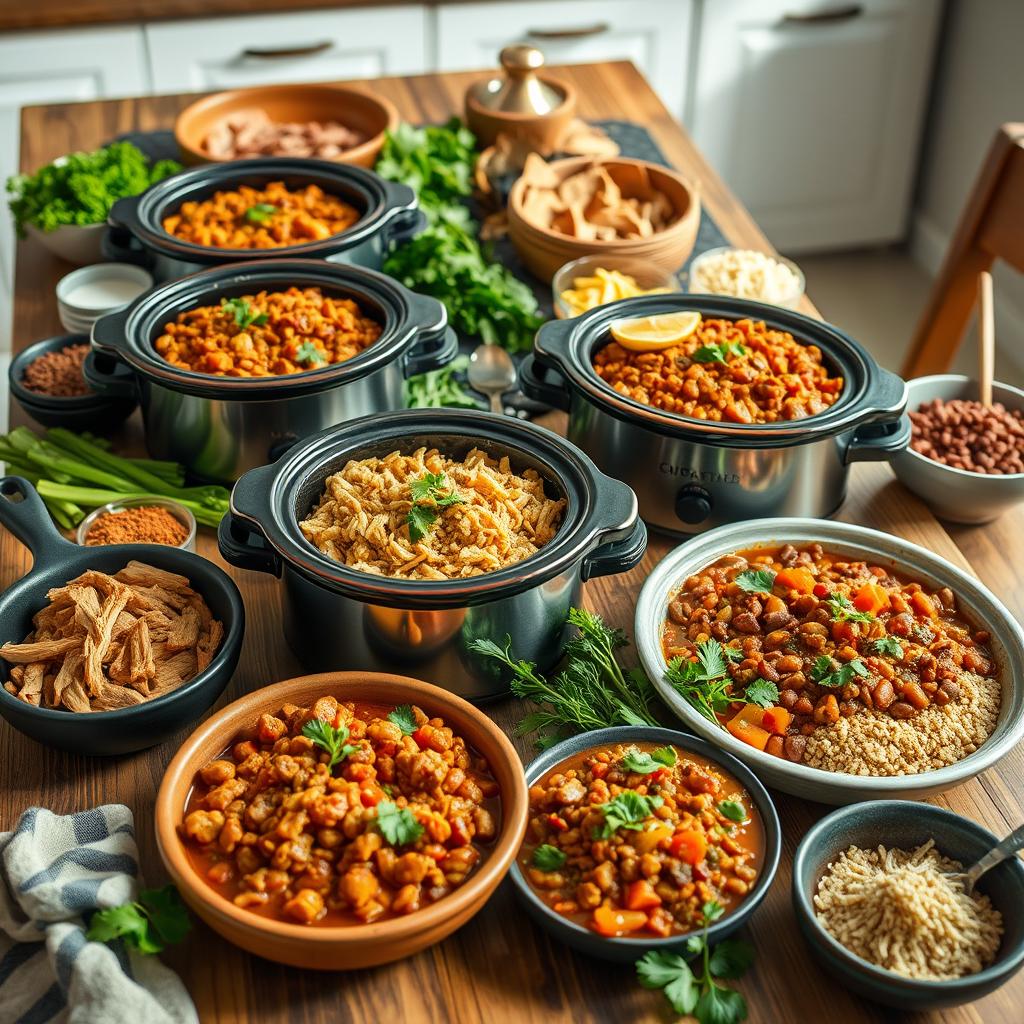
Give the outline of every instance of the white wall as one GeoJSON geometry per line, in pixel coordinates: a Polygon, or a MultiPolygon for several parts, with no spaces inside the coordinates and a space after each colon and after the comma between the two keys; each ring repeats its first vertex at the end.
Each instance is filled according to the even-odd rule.
{"type": "MultiPolygon", "coordinates": [[[[1023,0],[950,0],[942,48],[935,66],[935,89],[925,137],[912,240],[913,257],[933,273],[937,271],[993,136],[1001,123],[1012,121],[1024,122],[1024,8],[1023,0]]],[[[995,276],[997,335],[1001,349],[999,357],[1024,366],[1024,277],[1005,265],[996,265],[995,276]]]]}

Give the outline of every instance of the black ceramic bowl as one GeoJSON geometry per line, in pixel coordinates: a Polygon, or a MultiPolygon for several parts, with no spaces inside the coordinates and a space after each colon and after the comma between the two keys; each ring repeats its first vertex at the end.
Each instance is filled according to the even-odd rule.
{"type": "Polygon", "coordinates": [[[82,396],[66,397],[49,396],[28,389],[22,383],[27,366],[37,358],[49,352],[55,352],[76,344],[90,344],[89,335],[68,334],[53,337],[32,344],[17,355],[11,362],[8,372],[11,394],[22,408],[36,421],[46,427],[61,427],[72,430],[99,433],[111,432],[129,416],[138,404],[134,397],[109,397],[93,392],[82,396]]]}
{"type": "Polygon", "coordinates": [[[1024,963],[1024,864],[1017,856],[1005,861],[983,875],[976,886],[1003,915],[1004,935],[994,963],[978,973],[949,981],[914,980],[874,965],[847,950],[819,924],[812,904],[818,882],[828,865],[853,844],[865,850],[883,845],[911,851],[933,838],[938,852],[962,863],[966,868],[998,843],[998,838],[985,828],[949,810],[924,803],[892,800],[860,803],[838,809],[818,822],[801,840],[794,857],[792,894],[797,921],[812,953],[824,970],[847,988],[871,1000],[900,1009],[919,1011],[963,1004],[983,997],[1010,979],[1024,963]]]}
{"type": "MultiPolygon", "coordinates": [[[[771,797],[752,771],[731,755],[696,737],[666,728],[641,726],[617,726],[576,735],[553,746],[534,759],[526,768],[526,784],[531,787],[561,762],[585,750],[633,742],[653,742],[672,745],[700,756],[732,776],[745,788],[758,812],[764,829],[764,856],[754,886],[737,908],[722,917],[707,930],[712,945],[746,924],[768,891],[777,871],[781,850],[781,825],[771,797]]],[[[665,938],[647,937],[605,937],[556,913],[538,897],[523,875],[517,856],[509,873],[518,894],[531,918],[557,938],[583,953],[607,960],[633,963],[649,950],[681,951],[692,933],[665,938]]]]}
{"type": "MultiPolygon", "coordinates": [[[[0,687],[0,713],[13,727],[45,745],[84,754],[115,756],[157,745],[199,718],[221,695],[236,668],[242,645],[245,618],[241,595],[229,576],[207,559],[190,552],[161,545],[131,544],[84,548],[65,540],[55,529],[45,507],[32,485],[19,476],[0,477],[0,520],[34,555],[33,569],[0,595],[0,643],[21,643],[32,629],[32,616],[47,604],[47,591],[65,584],[90,568],[113,574],[135,559],[186,576],[224,626],[224,638],[209,667],[168,695],[125,709],[83,714],[37,707],[18,699],[0,687]]],[[[7,679],[10,666],[0,661],[1,682],[7,679]]]]}

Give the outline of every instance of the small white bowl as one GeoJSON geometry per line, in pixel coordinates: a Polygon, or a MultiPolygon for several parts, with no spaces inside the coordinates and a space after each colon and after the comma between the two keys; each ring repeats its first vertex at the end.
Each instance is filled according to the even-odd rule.
{"type": "MultiPolygon", "coordinates": [[[[193,513],[186,507],[174,501],[157,497],[142,497],[111,502],[94,510],[85,517],[77,527],[75,539],[79,545],[86,546],[86,538],[91,528],[100,517],[106,514],[116,514],[130,508],[143,506],[164,508],[174,516],[187,530],[186,539],[176,547],[195,553],[197,526],[193,513]]],[[[156,545],[163,547],[170,545],[156,545]]]]}
{"type": "MultiPolygon", "coordinates": [[[[772,304],[789,309],[796,309],[805,291],[805,276],[797,264],[779,255],[769,257],[774,261],[787,267],[795,276],[797,283],[795,290],[773,302],[771,298],[763,296],[744,295],[739,297],[772,304]]],[[[693,293],[733,295],[732,291],[714,293],[695,285],[695,274],[703,264],[711,259],[726,253],[737,251],[736,247],[726,246],[711,249],[701,253],[692,260],[686,274],[688,290],[693,293]]]]}
{"type": "MultiPolygon", "coordinates": [[[[972,472],[949,466],[931,459],[907,447],[891,459],[892,468],[898,479],[926,503],[938,517],[957,523],[980,524],[994,520],[1010,508],[1024,500],[1024,473],[998,475],[972,472]]],[[[934,399],[978,399],[978,382],[963,375],[931,375],[907,382],[908,411],[915,411],[923,404],[934,399]]],[[[993,400],[1002,404],[1008,409],[1024,409],[1024,391],[1002,383],[993,382],[993,400]]]]}
{"type": "Polygon", "coordinates": [[[68,332],[89,334],[94,323],[104,315],[127,305],[155,284],[152,277],[144,268],[122,263],[98,263],[73,271],[61,279],[56,286],[56,294],[59,319],[68,332]]]}

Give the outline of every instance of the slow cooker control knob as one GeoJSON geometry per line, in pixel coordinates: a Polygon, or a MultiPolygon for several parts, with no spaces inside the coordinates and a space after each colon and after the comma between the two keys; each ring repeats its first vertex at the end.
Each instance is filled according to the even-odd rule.
{"type": "Polygon", "coordinates": [[[699,524],[708,518],[712,511],[713,501],[711,494],[704,488],[696,485],[687,485],[680,489],[676,497],[675,504],[676,515],[682,522],[692,525],[699,524]]]}

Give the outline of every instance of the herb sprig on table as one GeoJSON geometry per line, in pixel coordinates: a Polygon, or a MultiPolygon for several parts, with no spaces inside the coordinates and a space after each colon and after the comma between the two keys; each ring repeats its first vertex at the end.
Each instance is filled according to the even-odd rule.
{"type": "Polygon", "coordinates": [[[411,482],[410,491],[413,502],[407,514],[407,523],[410,539],[415,543],[422,539],[430,530],[443,509],[464,503],[464,499],[457,495],[447,483],[444,473],[426,473],[424,476],[411,482]]]}
{"type": "Polygon", "coordinates": [[[97,911],[91,916],[86,934],[86,940],[106,943],[121,937],[126,943],[144,954],[159,954],[167,945],[181,942],[192,926],[186,909],[173,883],[159,889],[141,889],[137,900],[97,911]]]}

